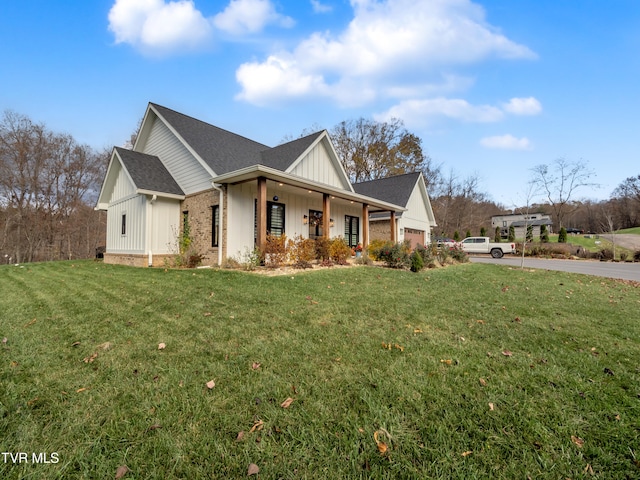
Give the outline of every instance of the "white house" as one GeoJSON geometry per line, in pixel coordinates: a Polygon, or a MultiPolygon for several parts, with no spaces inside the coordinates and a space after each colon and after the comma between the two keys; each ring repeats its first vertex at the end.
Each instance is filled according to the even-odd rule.
{"type": "Polygon", "coordinates": [[[162,265],[165,258],[177,254],[179,234],[187,225],[196,251],[204,255],[204,265],[222,264],[224,258],[264,246],[267,234],[278,235],[285,234],[290,238],[300,235],[307,238],[343,236],[351,246],[361,243],[367,246],[370,236],[370,219],[377,222],[375,215],[382,214],[394,225],[396,217],[401,218],[400,228],[391,229],[388,239],[399,240],[415,231],[422,232],[423,243],[427,243],[435,222],[422,176],[414,173],[411,181],[390,182],[372,192],[350,183],[326,130],[272,148],[159,105],[149,103],[133,149],[114,148],[96,208],[107,211],[107,238],[105,262],[142,266],[162,265]]]}
{"type": "Polygon", "coordinates": [[[527,228],[531,228],[533,237],[539,237],[541,234],[541,228],[544,224],[548,234],[552,234],[552,220],[550,216],[540,212],[526,214],[510,214],[491,216],[491,223],[492,229],[500,228],[500,234],[502,238],[508,238],[509,228],[513,227],[516,238],[524,238],[526,234],[527,228]]]}

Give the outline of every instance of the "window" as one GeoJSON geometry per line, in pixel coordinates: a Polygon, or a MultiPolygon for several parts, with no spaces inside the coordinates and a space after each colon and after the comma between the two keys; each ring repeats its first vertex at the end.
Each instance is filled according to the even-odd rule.
{"type": "Polygon", "coordinates": [[[278,238],[285,233],[285,205],[281,203],[271,202],[267,202],[267,233],[278,238]]]}
{"type": "Polygon", "coordinates": [[[123,213],[121,217],[121,235],[126,235],[126,213],[123,213]]]}
{"type": "Polygon", "coordinates": [[[323,211],[309,210],[308,222],[309,228],[309,238],[314,239],[319,238],[323,236],[323,211]]]}
{"type": "MultiPolygon", "coordinates": [[[[285,233],[285,204],[268,201],[267,204],[267,234],[277,237],[279,237],[285,233]]],[[[257,198],[254,203],[254,242],[257,242],[257,198]]]]}
{"type": "Polygon", "coordinates": [[[359,218],[354,216],[345,215],[345,240],[350,247],[355,247],[359,242],[359,218]]]}
{"type": "Polygon", "coordinates": [[[219,214],[219,205],[213,205],[212,208],[212,247],[219,247],[219,231],[220,227],[219,214]]]}

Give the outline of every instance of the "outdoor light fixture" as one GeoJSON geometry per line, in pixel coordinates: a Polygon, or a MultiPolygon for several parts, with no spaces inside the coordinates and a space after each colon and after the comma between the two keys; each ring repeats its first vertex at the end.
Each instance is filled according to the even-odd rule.
{"type": "Polygon", "coordinates": [[[307,215],[303,215],[303,224],[306,225],[308,224],[308,217],[307,215]]]}
{"type": "Polygon", "coordinates": [[[333,227],[334,225],[334,221],[331,217],[330,220],[329,224],[330,222],[330,227],[333,227]]]}
{"type": "Polygon", "coordinates": [[[279,198],[276,194],[274,197],[273,195],[273,201],[276,202],[280,199],[279,198]]]}

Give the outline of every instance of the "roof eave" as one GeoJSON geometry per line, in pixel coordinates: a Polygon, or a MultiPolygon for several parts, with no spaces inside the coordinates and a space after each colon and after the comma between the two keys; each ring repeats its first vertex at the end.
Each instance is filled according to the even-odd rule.
{"type": "Polygon", "coordinates": [[[294,186],[322,193],[326,193],[342,199],[351,200],[368,205],[376,209],[388,211],[407,211],[405,207],[386,202],[370,197],[334,187],[330,185],[313,182],[301,177],[269,167],[262,165],[254,165],[212,178],[212,182],[218,184],[230,184],[246,182],[255,179],[261,175],[269,179],[282,182],[294,186]]]}

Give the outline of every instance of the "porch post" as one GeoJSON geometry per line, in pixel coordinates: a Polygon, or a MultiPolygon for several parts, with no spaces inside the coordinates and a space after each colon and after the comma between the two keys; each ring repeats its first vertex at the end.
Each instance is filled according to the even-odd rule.
{"type": "Polygon", "coordinates": [[[363,204],[362,213],[362,225],[363,237],[362,244],[363,248],[367,248],[369,243],[369,213],[368,204],[363,204]]]}
{"type": "Polygon", "coordinates": [[[267,198],[266,177],[257,177],[257,202],[256,213],[257,231],[256,246],[263,252],[266,243],[267,225],[267,198]]]}
{"type": "Polygon", "coordinates": [[[323,214],[322,218],[323,224],[323,237],[330,240],[330,198],[329,194],[324,193],[323,196],[323,214]]]}
{"type": "Polygon", "coordinates": [[[396,224],[395,211],[390,211],[390,221],[391,239],[390,237],[391,242],[395,243],[397,241],[396,236],[396,224]]]}

